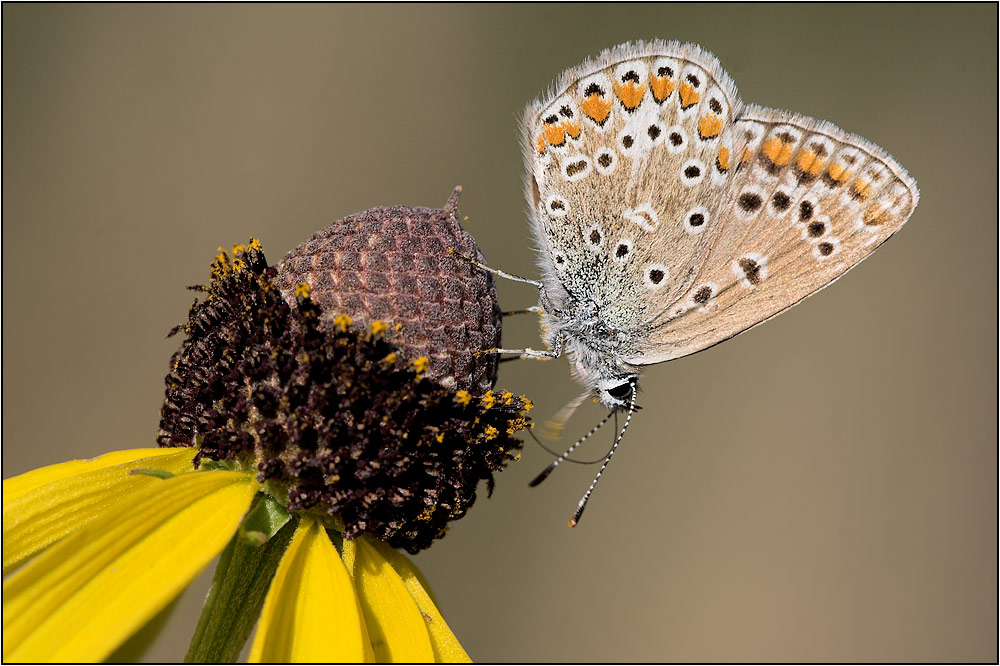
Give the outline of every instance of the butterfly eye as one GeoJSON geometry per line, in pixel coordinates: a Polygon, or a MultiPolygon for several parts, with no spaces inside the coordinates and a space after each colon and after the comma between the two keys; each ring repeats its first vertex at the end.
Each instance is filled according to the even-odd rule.
{"type": "Polygon", "coordinates": [[[632,390],[632,383],[624,383],[607,390],[607,393],[612,397],[619,400],[625,400],[631,396],[632,390]]]}

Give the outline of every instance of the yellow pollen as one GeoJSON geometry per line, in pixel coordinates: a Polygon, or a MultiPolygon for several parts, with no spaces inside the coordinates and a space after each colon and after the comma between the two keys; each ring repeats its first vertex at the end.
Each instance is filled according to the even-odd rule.
{"type": "Polygon", "coordinates": [[[255,238],[251,237],[250,242],[248,248],[251,250],[260,250],[262,246],[259,240],[255,238]]]}
{"type": "Polygon", "coordinates": [[[471,400],[471,395],[468,391],[464,390],[460,390],[455,393],[455,398],[458,403],[464,406],[468,405],[471,400]]]}
{"type": "Polygon", "coordinates": [[[296,298],[309,298],[311,291],[311,286],[306,282],[301,282],[295,285],[295,292],[296,298]]]}
{"type": "Polygon", "coordinates": [[[581,108],[585,114],[599,124],[604,122],[610,113],[612,105],[611,101],[602,99],[597,93],[593,93],[586,98],[581,104],[581,108]]]}
{"type": "Polygon", "coordinates": [[[510,405],[514,397],[512,393],[505,390],[501,395],[501,399],[504,405],[510,405]]]}
{"type": "Polygon", "coordinates": [[[417,373],[420,374],[426,372],[429,367],[429,359],[425,356],[420,356],[412,361],[412,365],[417,373]]]}
{"type": "Polygon", "coordinates": [[[713,113],[708,113],[700,119],[698,126],[699,135],[703,138],[712,138],[716,136],[720,133],[723,126],[723,122],[721,118],[713,113]]]}
{"type": "Polygon", "coordinates": [[[524,406],[523,409],[524,413],[530,412],[534,405],[532,401],[528,399],[524,396],[520,396],[524,406]]]}
{"type": "Polygon", "coordinates": [[[489,425],[483,430],[486,436],[487,441],[491,440],[497,437],[499,433],[498,429],[493,426],[489,425]]]}
{"type": "Polygon", "coordinates": [[[334,323],[337,329],[341,332],[345,332],[350,325],[352,324],[353,320],[349,315],[345,314],[340,314],[334,319],[334,323]]]}
{"type": "Polygon", "coordinates": [[[444,441],[444,437],[445,437],[444,433],[439,433],[435,438],[438,443],[442,443],[444,441]]]}
{"type": "Polygon", "coordinates": [[[373,321],[370,326],[370,337],[373,338],[380,337],[384,337],[385,331],[389,328],[388,324],[379,320],[373,321]]]}
{"type": "Polygon", "coordinates": [[[485,409],[489,409],[492,408],[495,402],[495,397],[492,391],[487,391],[487,393],[481,398],[481,402],[485,409]]]}
{"type": "Polygon", "coordinates": [[[395,364],[398,359],[398,355],[396,352],[392,352],[383,358],[382,362],[387,365],[391,365],[395,364]]]}
{"type": "Polygon", "coordinates": [[[233,255],[237,255],[238,253],[243,252],[246,248],[244,245],[240,244],[235,244],[232,249],[232,251],[233,255]]]}

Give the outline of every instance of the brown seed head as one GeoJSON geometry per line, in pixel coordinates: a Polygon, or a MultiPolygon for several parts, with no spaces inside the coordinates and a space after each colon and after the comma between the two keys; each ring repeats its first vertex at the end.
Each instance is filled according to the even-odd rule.
{"type": "Polygon", "coordinates": [[[196,447],[195,463],[211,460],[255,470],[264,490],[294,511],[325,511],[339,519],[345,539],[367,532],[393,545],[416,553],[443,535],[450,522],[463,516],[475,501],[480,480],[492,491],[494,473],[516,458],[522,443],[513,435],[529,426],[530,401],[506,391],[486,391],[476,397],[468,390],[446,388],[428,376],[430,363],[425,356],[404,359],[405,353],[385,339],[392,327],[379,320],[362,327],[345,315],[328,316],[311,297],[308,285],[298,284],[289,303],[276,286],[277,270],[268,265],[258,241],[234,248],[233,257],[221,251],[213,264],[210,283],[194,288],[206,297],[192,305],[187,322],[173,329],[186,337],[171,360],[158,438],[160,446],[196,447]]]}
{"type": "Polygon", "coordinates": [[[385,339],[402,349],[408,359],[429,358],[428,377],[445,387],[481,395],[495,385],[497,366],[494,354],[475,354],[500,346],[501,316],[492,276],[462,258],[484,260],[472,236],[462,229],[456,214],[460,188],[456,188],[443,209],[397,206],[376,208],[346,217],[321,230],[285,256],[278,266],[278,286],[289,303],[296,302],[295,285],[305,282],[311,286],[310,298],[320,306],[326,318],[346,314],[362,326],[378,321],[390,322],[385,339]]]}

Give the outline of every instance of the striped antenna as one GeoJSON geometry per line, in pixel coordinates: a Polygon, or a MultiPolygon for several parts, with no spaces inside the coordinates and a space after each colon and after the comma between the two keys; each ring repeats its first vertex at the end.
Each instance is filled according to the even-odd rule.
{"type": "Polygon", "coordinates": [[[632,391],[630,397],[629,408],[625,422],[616,440],[591,485],[578,504],[577,508],[572,519],[568,523],[570,527],[575,527],[578,523],[585,509],[591,495],[598,482],[619,445],[629,425],[632,415],[635,410],[636,392],[636,380],[634,377],[630,382],[632,391]]]}
{"type": "MultiPolygon", "coordinates": [[[[556,457],[544,470],[529,483],[529,487],[535,487],[545,480],[560,463],[566,460],[571,453],[580,445],[592,436],[604,425],[605,425],[615,412],[609,412],[603,419],[586,434],[576,441],[561,454],[556,457]]],[[[547,451],[554,453],[540,442],[536,439],[539,445],[547,451]]],[[[581,461],[575,461],[571,460],[571,462],[583,462],[581,461]]],[[[529,429],[529,434],[533,435],[529,429]]]]}

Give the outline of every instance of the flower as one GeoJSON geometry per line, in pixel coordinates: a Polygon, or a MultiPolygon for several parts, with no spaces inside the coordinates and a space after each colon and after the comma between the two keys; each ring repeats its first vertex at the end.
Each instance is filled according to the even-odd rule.
{"type": "Polygon", "coordinates": [[[418,570],[396,548],[417,552],[430,545],[473,504],[480,479],[493,491],[493,474],[516,457],[521,444],[513,435],[527,426],[528,399],[489,389],[495,368],[477,364],[475,352],[460,364],[424,341],[431,354],[414,357],[414,333],[389,341],[392,323],[326,311],[313,301],[308,281],[282,290],[279,271],[268,265],[257,240],[216,257],[204,301],[195,303],[182,329],[187,336],[172,360],[158,438],[161,448],[128,450],[42,468],[3,482],[3,610],[3,660],[8,661],[87,661],[104,659],[165,607],[220,552],[212,587],[187,657],[191,661],[234,661],[256,625],[251,661],[468,661],[468,656],[446,624],[418,570]]]}
{"type": "Polygon", "coordinates": [[[321,520],[307,514],[297,519],[286,514],[284,524],[261,545],[261,533],[247,529],[248,521],[270,503],[251,472],[216,469],[194,470],[190,450],[138,449],[38,469],[3,482],[3,565],[5,574],[14,571],[3,587],[3,659],[7,662],[103,660],[166,606],[217,555],[225,548],[192,650],[195,661],[234,661],[260,615],[260,624],[251,649],[251,661],[470,661],[437,609],[419,573],[405,557],[378,540],[365,537],[346,541],[323,528],[321,520]],[[253,581],[262,563],[274,577],[253,581]],[[284,551],[265,548],[271,542],[287,546],[284,551]],[[224,630],[235,625],[243,631],[231,636],[224,630]]]}

